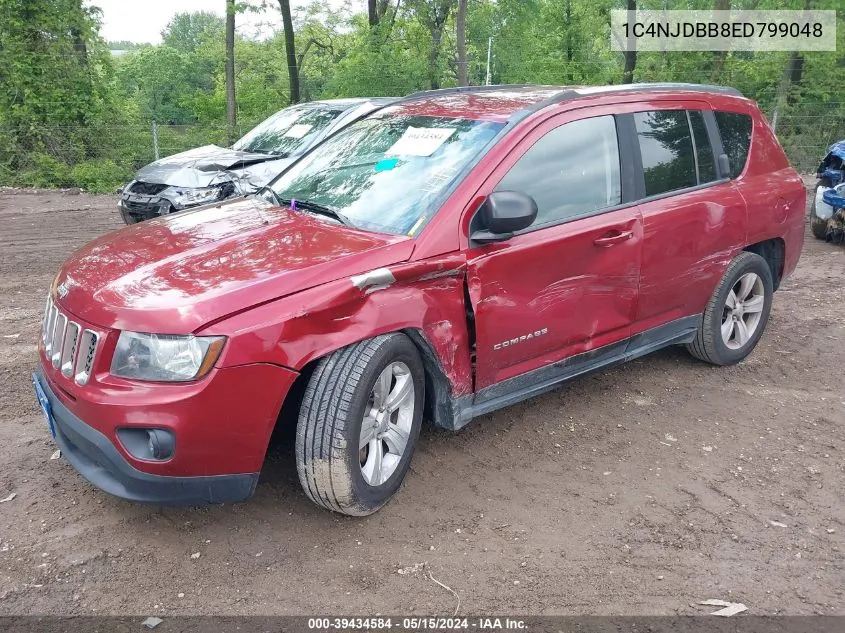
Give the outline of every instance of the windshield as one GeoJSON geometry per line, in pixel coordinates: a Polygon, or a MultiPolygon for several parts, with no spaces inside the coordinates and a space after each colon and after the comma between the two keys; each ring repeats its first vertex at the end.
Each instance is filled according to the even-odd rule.
{"type": "Polygon", "coordinates": [[[324,206],[340,213],[354,226],[385,233],[415,235],[437,210],[442,195],[462,169],[487,146],[504,124],[457,118],[397,115],[386,111],[355,123],[323,143],[319,150],[308,154],[270,185],[280,200],[300,200],[324,206]]]}
{"type": "Polygon", "coordinates": [[[343,111],[325,106],[311,106],[286,108],[267,119],[249,132],[232,146],[234,150],[272,154],[282,156],[296,155],[310,145],[317,135],[330,125],[343,111]]]}

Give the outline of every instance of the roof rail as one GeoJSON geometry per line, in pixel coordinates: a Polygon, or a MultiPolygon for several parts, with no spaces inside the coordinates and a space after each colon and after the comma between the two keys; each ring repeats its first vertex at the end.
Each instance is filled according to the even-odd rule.
{"type": "Polygon", "coordinates": [[[654,82],[652,83],[643,83],[591,86],[554,86],[538,84],[503,84],[499,85],[454,87],[442,89],[416,92],[396,100],[394,105],[425,98],[466,93],[481,93],[502,90],[521,90],[542,89],[559,91],[550,96],[514,113],[510,120],[511,125],[547,107],[568,101],[600,94],[622,93],[632,91],[658,92],[663,91],[710,93],[744,97],[740,91],[732,87],[676,82],[654,82]]]}
{"type": "Polygon", "coordinates": [[[546,107],[567,101],[599,94],[623,93],[629,91],[654,92],[665,91],[688,92],[700,92],[745,97],[740,91],[731,87],[702,84],[663,82],[654,82],[652,83],[642,83],[596,86],[583,86],[561,87],[561,92],[543,101],[537,103],[526,110],[525,114],[539,111],[546,107]]]}
{"type": "Polygon", "coordinates": [[[661,91],[665,90],[699,92],[744,96],[739,90],[731,87],[706,84],[697,84],[677,82],[647,82],[642,83],[593,86],[557,86],[537,84],[507,84],[484,86],[474,86],[454,87],[435,90],[419,91],[403,97],[399,101],[411,100],[444,95],[468,93],[477,93],[504,90],[556,89],[560,91],[543,104],[547,105],[592,94],[633,91],[661,91]]]}
{"type": "Polygon", "coordinates": [[[735,96],[744,96],[740,91],[732,87],[707,84],[699,84],[680,82],[642,82],[644,83],[623,84],[604,86],[590,86],[576,87],[575,90],[581,90],[587,93],[611,92],[631,90],[648,91],[658,91],[662,90],[704,92],[720,94],[727,94],[735,96]]]}
{"type": "Polygon", "coordinates": [[[419,91],[408,95],[402,98],[402,100],[409,100],[453,94],[472,93],[519,89],[523,90],[538,89],[557,89],[562,91],[567,89],[567,87],[536,84],[497,84],[486,86],[463,86],[446,88],[434,90],[419,91]]]}

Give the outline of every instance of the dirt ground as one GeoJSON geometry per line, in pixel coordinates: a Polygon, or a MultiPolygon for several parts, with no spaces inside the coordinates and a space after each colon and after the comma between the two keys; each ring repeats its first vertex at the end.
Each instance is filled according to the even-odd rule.
{"type": "Polygon", "coordinates": [[[255,497],[244,504],[200,509],[163,509],[126,503],[93,489],[62,459],[50,460],[54,447],[29,384],[46,291],[61,261],[77,246],[120,225],[113,196],[0,190],[0,499],[17,495],[0,505],[0,614],[335,614],[453,614],[458,600],[432,578],[457,592],[461,614],[690,614],[708,612],[695,603],[711,598],[743,602],[752,614],[845,614],[845,318],[845,248],[807,239],[799,268],[776,295],[768,331],[752,357],[732,368],[713,368],[692,360],[682,349],[667,350],[616,369],[580,379],[552,393],[481,418],[457,435],[425,428],[406,483],[392,503],[371,518],[337,517],[310,504],[299,487],[290,446],[282,443],[271,452],[255,497]]]}

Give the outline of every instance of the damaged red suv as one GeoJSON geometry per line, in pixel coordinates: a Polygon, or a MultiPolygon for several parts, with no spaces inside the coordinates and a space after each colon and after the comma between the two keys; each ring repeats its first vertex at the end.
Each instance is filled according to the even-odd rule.
{"type": "Polygon", "coordinates": [[[93,485],[124,499],[158,503],[219,503],[248,499],[256,486],[271,434],[278,424],[295,424],[297,470],[307,497],[327,509],[358,516],[376,511],[397,491],[409,467],[423,417],[454,431],[481,415],[551,389],[570,378],[681,343],[696,357],[719,366],[737,363],[755,349],[767,323],[774,292],[798,262],[804,234],[804,187],[757,106],[732,89],[690,85],[656,84],[597,88],[501,87],[446,90],[416,94],[371,114],[334,136],[257,194],[137,225],[103,236],[77,251],[61,268],[47,299],[35,390],[63,456],[93,485]]]}

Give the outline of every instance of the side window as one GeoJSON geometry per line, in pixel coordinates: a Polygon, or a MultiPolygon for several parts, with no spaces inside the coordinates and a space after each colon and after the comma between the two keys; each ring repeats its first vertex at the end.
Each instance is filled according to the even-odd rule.
{"type": "Polygon", "coordinates": [[[719,111],[715,111],[715,117],[720,131],[723,147],[730,161],[731,178],[736,178],[741,174],[745,167],[750,145],[752,128],[752,121],[750,116],[744,114],[719,111]]]}
{"type": "Polygon", "coordinates": [[[645,181],[646,197],[694,186],[697,182],[693,145],[686,110],[665,110],[637,113],[633,114],[641,154],[645,181]]]}
{"type": "Polygon", "coordinates": [[[717,180],[713,151],[712,148],[702,112],[697,110],[690,110],[688,113],[694,141],[698,168],[699,184],[703,184],[717,180]]]}
{"type": "Polygon", "coordinates": [[[496,191],[519,191],[533,197],[539,209],[535,226],[586,215],[592,212],[617,205],[621,200],[620,165],[615,122],[613,116],[602,116],[571,122],[552,130],[540,139],[523,155],[498,184],[496,191]]]}

